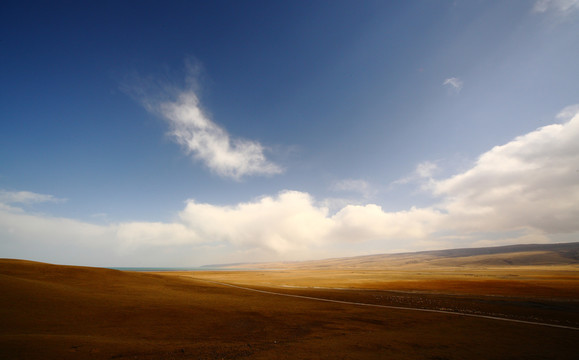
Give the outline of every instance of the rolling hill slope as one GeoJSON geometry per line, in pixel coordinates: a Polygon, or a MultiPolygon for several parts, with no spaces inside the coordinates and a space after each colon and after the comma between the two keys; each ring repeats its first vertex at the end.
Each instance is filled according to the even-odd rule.
{"type": "Polygon", "coordinates": [[[579,242],[571,243],[511,245],[507,246],[478,248],[468,248],[389,254],[382,254],[297,262],[284,262],[212,265],[207,266],[207,268],[215,267],[226,268],[281,269],[295,269],[366,268],[370,269],[383,268],[442,267],[455,267],[459,266],[480,267],[536,266],[579,266],[579,242]]]}

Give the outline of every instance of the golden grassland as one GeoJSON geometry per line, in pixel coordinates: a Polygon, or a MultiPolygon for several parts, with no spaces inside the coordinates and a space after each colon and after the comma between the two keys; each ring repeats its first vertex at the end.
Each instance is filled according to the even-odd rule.
{"type": "Polygon", "coordinates": [[[217,284],[208,281],[241,284],[253,288],[295,295],[381,305],[433,309],[579,327],[579,269],[575,265],[501,268],[419,266],[400,268],[283,269],[279,270],[148,273],[125,272],[107,269],[61,266],[16,260],[0,260],[0,358],[7,359],[552,359],[575,359],[579,349],[579,330],[456,315],[389,308],[370,307],[261,293],[217,284]]]}
{"type": "Polygon", "coordinates": [[[357,289],[380,290],[391,290],[456,294],[522,296],[541,298],[579,299],[579,265],[567,265],[565,266],[536,266],[493,268],[453,268],[449,267],[433,268],[422,268],[418,267],[402,269],[307,269],[224,271],[180,272],[172,272],[171,275],[192,276],[198,279],[203,279],[256,286],[284,287],[357,289]]]}

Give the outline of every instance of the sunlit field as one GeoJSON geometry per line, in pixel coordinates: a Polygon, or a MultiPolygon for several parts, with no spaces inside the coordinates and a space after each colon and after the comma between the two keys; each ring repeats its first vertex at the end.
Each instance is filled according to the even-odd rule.
{"type": "Polygon", "coordinates": [[[389,290],[432,293],[455,294],[522,296],[545,299],[579,299],[579,268],[570,266],[556,268],[550,267],[515,268],[503,269],[462,269],[386,270],[312,270],[233,271],[199,272],[190,273],[178,272],[170,274],[201,279],[206,279],[248,285],[287,288],[319,288],[389,290]]]}
{"type": "Polygon", "coordinates": [[[0,357],[8,359],[382,359],[576,359],[579,328],[579,270],[576,265],[485,268],[476,266],[423,268],[418,263],[404,269],[299,269],[143,273],[94,268],[60,266],[13,260],[1,260],[0,267],[1,294],[0,357]]]}

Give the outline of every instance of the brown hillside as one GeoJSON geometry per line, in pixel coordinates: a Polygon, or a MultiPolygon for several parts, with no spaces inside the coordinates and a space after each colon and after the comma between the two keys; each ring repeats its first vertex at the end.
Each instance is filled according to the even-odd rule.
{"type": "Polygon", "coordinates": [[[579,242],[573,243],[547,244],[516,245],[495,247],[442,250],[392,254],[382,254],[341,258],[296,262],[255,263],[226,265],[213,265],[217,267],[228,268],[267,269],[344,269],[348,268],[357,269],[419,268],[436,267],[454,267],[458,266],[499,268],[513,266],[546,266],[579,267],[579,242]]]}
{"type": "MultiPolygon", "coordinates": [[[[92,268],[61,266],[14,260],[0,260],[0,359],[385,359],[483,359],[544,358],[575,359],[577,330],[447,314],[333,303],[254,292],[193,279],[196,273],[159,275],[92,268]]],[[[567,301],[563,302],[427,295],[408,293],[358,290],[287,289],[288,293],[355,302],[414,307],[434,306],[481,314],[501,314],[508,317],[559,324],[575,319],[576,303],[567,301]]]]}

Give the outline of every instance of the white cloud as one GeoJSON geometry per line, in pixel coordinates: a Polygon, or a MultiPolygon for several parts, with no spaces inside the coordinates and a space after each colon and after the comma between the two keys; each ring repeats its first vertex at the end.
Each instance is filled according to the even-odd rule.
{"type": "Polygon", "coordinates": [[[575,114],[567,123],[550,125],[516,138],[505,145],[497,146],[480,156],[474,166],[467,171],[447,179],[436,182],[434,190],[437,195],[442,196],[447,200],[443,206],[448,212],[448,217],[455,225],[451,227],[465,231],[501,231],[519,229],[533,229],[549,234],[579,232],[579,151],[579,114],[575,114]]]}
{"type": "Polygon", "coordinates": [[[332,217],[334,228],[330,238],[342,241],[355,241],[360,242],[376,240],[382,240],[394,243],[404,240],[416,240],[423,239],[433,232],[436,228],[436,224],[440,221],[442,215],[436,210],[429,208],[418,209],[413,207],[409,211],[389,212],[384,212],[380,206],[373,204],[369,204],[364,206],[348,205],[332,217]]]}
{"type": "Polygon", "coordinates": [[[454,77],[449,78],[445,79],[442,85],[445,86],[451,86],[452,89],[458,92],[462,89],[463,85],[463,81],[461,79],[454,77]]]}
{"type": "Polygon", "coordinates": [[[579,9],[579,0],[539,0],[534,3],[533,10],[534,12],[543,13],[549,11],[554,11],[559,13],[566,14],[579,9]]]}
{"type": "Polygon", "coordinates": [[[71,263],[93,265],[106,263],[111,256],[114,243],[114,231],[108,227],[88,223],[71,219],[54,217],[28,213],[23,210],[0,205],[0,253],[3,257],[7,257],[63,263],[71,263]]]}
{"type": "Polygon", "coordinates": [[[186,153],[204,164],[213,172],[221,176],[238,180],[245,176],[260,175],[274,175],[284,172],[280,166],[268,160],[265,155],[267,148],[257,141],[232,137],[225,128],[214,122],[203,108],[198,97],[199,87],[197,79],[201,71],[201,65],[196,61],[189,59],[185,62],[186,68],[183,86],[176,85],[175,81],[167,80],[162,76],[145,78],[135,74],[120,86],[123,91],[141,103],[146,110],[166,120],[170,127],[169,134],[175,142],[182,146],[186,153]]]}
{"type": "Polygon", "coordinates": [[[201,108],[196,94],[190,91],[179,94],[178,100],[164,102],[159,105],[158,110],[162,117],[168,121],[171,127],[171,134],[178,143],[197,159],[201,160],[213,171],[222,176],[237,179],[249,175],[269,175],[281,173],[282,169],[277,165],[267,160],[264,154],[264,148],[260,143],[243,139],[232,139],[225,129],[211,121],[201,108]]]}
{"type": "MultiPolygon", "coordinates": [[[[370,243],[381,251],[396,249],[420,250],[425,248],[505,244],[523,242],[546,242],[563,237],[570,240],[579,233],[579,113],[571,115],[567,107],[567,122],[545,126],[485,152],[469,170],[445,179],[432,179],[436,166],[428,162],[417,165],[415,177],[428,178],[431,191],[442,199],[436,206],[389,212],[375,204],[343,205],[333,216],[327,207],[317,203],[309,193],[282,190],[277,196],[268,196],[231,206],[220,206],[189,200],[173,222],[136,222],[102,225],[35,214],[0,203],[0,252],[5,256],[30,258],[39,254],[67,254],[76,261],[79,253],[94,264],[98,255],[105,263],[110,258],[130,262],[175,264],[175,258],[187,254],[189,260],[204,264],[235,253],[240,261],[314,258],[331,252],[335,256],[348,256],[348,244],[370,243]]],[[[51,196],[13,195],[27,192],[12,193],[4,191],[1,200],[5,202],[51,200],[51,196]]],[[[344,189],[363,186],[363,182],[343,182],[344,189]]]]}
{"type": "Polygon", "coordinates": [[[196,229],[202,237],[218,241],[224,241],[243,248],[255,248],[264,249],[276,254],[294,253],[318,246],[325,242],[333,224],[328,217],[328,208],[315,206],[309,194],[295,191],[284,191],[276,197],[264,197],[253,202],[239,204],[235,206],[217,206],[209,204],[200,204],[190,200],[185,208],[180,214],[181,220],[191,228],[196,229]]]}
{"type": "Polygon", "coordinates": [[[180,223],[143,222],[132,222],[128,223],[122,223],[115,226],[116,230],[116,237],[118,240],[119,250],[124,253],[132,251],[140,247],[162,247],[189,244],[203,243],[195,231],[180,223]]]}
{"type": "Polygon", "coordinates": [[[50,195],[40,194],[32,192],[26,191],[10,191],[0,190],[0,203],[7,204],[23,204],[27,205],[36,203],[51,202],[57,203],[65,201],[65,199],[61,199],[50,195]]]}
{"type": "MultiPolygon", "coordinates": [[[[136,254],[149,253],[148,261],[156,263],[161,255],[174,247],[193,255],[211,244],[225,244],[229,253],[238,252],[253,255],[241,260],[248,261],[279,259],[304,259],[313,258],[340,243],[363,242],[380,240],[391,241],[399,246],[404,240],[423,239],[433,228],[440,215],[432,209],[414,209],[392,213],[384,212],[378,205],[348,205],[331,217],[327,207],[317,204],[309,194],[295,191],[284,191],[273,197],[263,197],[250,202],[229,206],[222,206],[198,203],[190,199],[176,221],[167,223],[155,222],[136,222],[102,225],[96,225],[70,219],[31,214],[0,207],[0,234],[4,234],[0,249],[5,256],[30,258],[29,254],[64,252],[60,249],[84,249],[85,254],[103,253],[101,261],[106,262],[109,258],[128,259],[134,264],[136,254]]],[[[211,261],[201,253],[197,255],[196,261],[211,261]]]]}
{"type": "Polygon", "coordinates": [[[0,254],[4,257],[19,258],[69,264],[105,266],[154,266],[185,265],[179,257],[183,257],[199,261],[193,255],[196,247],[201,246],[207,241],[198,237],[193,229],[188,228],[180,223],[136,222],[100,225],[68,218],[29,213],[21,209],[0,205],[0,254]]]}
{"type": "Polygon", "coordinates": [[[435,225],[441,216],[439,212],[431,209],[414,209],[392,213],[384,212],[378,205],[348,205],[331,217],[326,207],[317,205],[309,194],[295,191],[283,191],[276,197],[265,197],[252,202],[239,204],[235,206],[217,206],[209,204],[199,204],[191,200],[179,215],[184,224],[198,232],[201,237],[218,241],[224,241],[240,248],[252,251],[268,251],[271,256],[285,258],[289,257],[300,258],[308,257],[310,251],[346,242],[362,242],[380,240],[398,242],[410,239],[422,239],[435,229],[435,225]]]}

